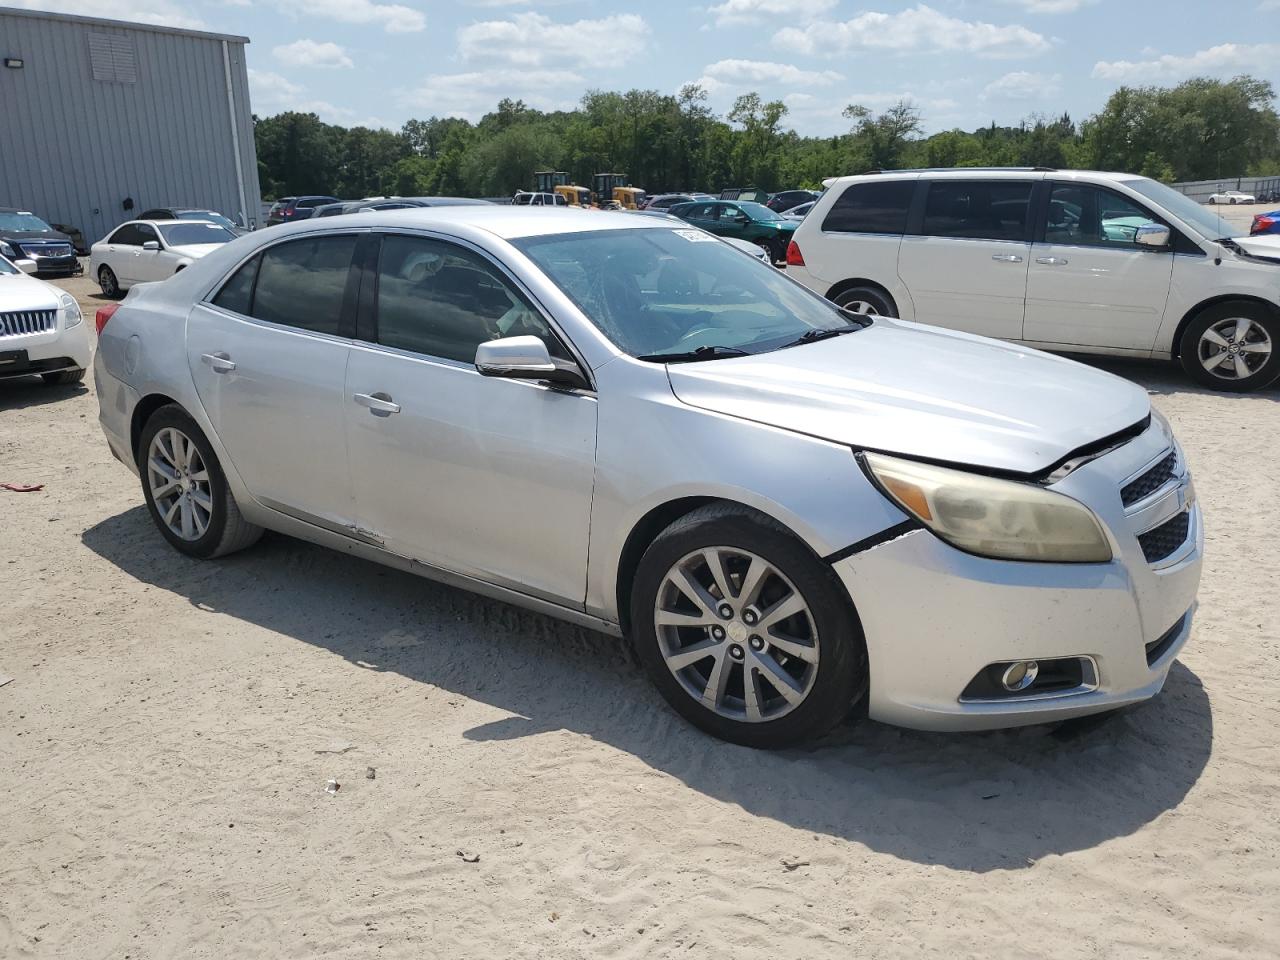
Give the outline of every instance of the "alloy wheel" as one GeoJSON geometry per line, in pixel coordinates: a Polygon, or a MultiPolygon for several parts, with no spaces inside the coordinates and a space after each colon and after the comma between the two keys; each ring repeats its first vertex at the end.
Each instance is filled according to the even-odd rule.
{"type": "Polygon", "coordinates": [[[1258,373],[1269,361],[1273,348],[1271,337],[1262,324],[1248,318],[1229,317],[1217,321],[1204,330],[1199,343],[1199,360],[1205,370],[1215,377],[1228,380],[1244,379],[1258,373]]]}
{"type": "Polygon", "coordinates": [[[179,429],[167,427],[156,433],[149,446],[146,467],[147,481],[158,518],[175,536],[188,541],[199,540],[207,531],[212,518],[213,502],[209,471],[195,442],[179,429]]]}
{"type": "Polygon", "coordinates": [[[689,696],[722,717],[754,723],[778,719],[800,706],[812,690],[818,672],[820,648],[816,622],[804,597],[784,574],[766,559],[741,549],[721,546],[705,548],[686,555],[668,570],[657,593],[654,618],[659,650],[665,664],[689,696]]]}
{"type": "Polygon", "coordinates": [[[853,299],[839,304],[842,308],[849,312],[861,315],[878,316],[879,314],[876,306],[868,301],[860,299],[853,299]]]}

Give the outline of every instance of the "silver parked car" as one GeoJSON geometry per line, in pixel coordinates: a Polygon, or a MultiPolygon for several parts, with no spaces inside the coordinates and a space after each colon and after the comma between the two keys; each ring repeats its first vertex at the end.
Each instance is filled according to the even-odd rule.
{"type": "Polygon", "coordinates": [[[706,233],[662,218],[457,207],[359,214],[255,233],[226,244],[163,283],[136,287],[103,329],[95,362],[102,426],[113,453],[141,476],[143,496],[161,534],[182,553],[207,559],[252,545],[264,526],[631,639],[661,693],[689,720],[726,740],[778,747],[821,734],[855,710],[908,727],[961,730],[1051,721],[1139,702],[1158,692],[1191,627],[1204,538],[1184,455],[1140,387],[1071,361],[962,333],[849,313],[706,233]]]}

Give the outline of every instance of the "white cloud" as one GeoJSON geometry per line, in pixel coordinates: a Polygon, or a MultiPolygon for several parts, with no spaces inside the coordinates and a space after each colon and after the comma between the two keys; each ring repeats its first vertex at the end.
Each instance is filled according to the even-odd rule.
{"type": "Polygon", "coordinates": [[[471,24],[458,30],[458,52],[467,60],[499,60],[521,67],[541,67],[552,64],[602,68],[621,65],[633,59],[641,53],[650,30],[645,21],[636,14],[617,14],[594,20],[580,20],[573,23],[557,23],[540,13],[518,13],[509,20],[482,21],[471,24]]]}
{"type": "Polygon", "coordinates": [[[845,79],[842,75],[833,71],[814,71],[804,70],[792,65],[766,61],[757,61],[741,59],[724,59],[706,66],[698,83],[710,90],[728,86],[739,87],[750,85],[828,85],[845,79]]]}
{"type": "Polygon", "coordinates": [[[498,69],[473,72],[427,76],[418,87],[403,94],[401,100],[408,107],[442,116],[461,117],[474,121],[493,110],[498,101],[505,97],[523,100],[527,105],[544,110],[572,109],[587,82],[580,74],[566,70],[546,70],[498,69]]]}
{"type": "Polygon", "coordinates": [[[319,42],[309,39],[300,39],[292,43],[274,47],[272,53],[280,61],[291,66],[325,68],[350,68],[355,65],[343,47],[331,42],[319,42]]]}
{"type": "Polygon", "coordinates": [[[1060,74],[1046,74],[1022,71],[1014,71],[1006,74],[985,86],[982,95],[983,100],[1016,100],[1021,101],[1042,100],[1060,93],[1062,78],[1060,74]]]}
{"type": "Polygon", "coordinates": [[[778,45],[806,54],[834,55],[861,52],[904,53],[946,52],[968,54],[991,58],[1021,57],[1046,52],[1051,45],[1044,36],[1020,25],[1001,26],[977,21],[967,21],[952,17],[923,4],[914,7],[897,13],[866,12],[844,22],[817,22],[803,28],[787,27],[778,33],[778,45]]]}
{"type": "Polygon", "coordinates": [[[1261,0],[1258,6],[1258,10],[1262,12],[1269,12],[1280,11],[1280,0],[1261,0]]]}
{"type": "Polygon", "coordinates": [[[290,104],[296,101],[303,95],[305,88],[276,73],[248,68],[248,81],[251,99],[256,113],[270,113],[282,109],[290,109],[290,104]]]}
{"type": "Polygon", "coordinates": [[[23,9],[48,11],[190,29],[204,29],[207,25],[200,18],[189,13],[189,7],[171,0],[12,0],[8,5],[23,9]]]}
{"type": "Polygon", "coordinates": [[[756,23],[771,17],[782,17],[811,19],[834,8],[839,0],[809,0],[801,6],[793,0],[725,0],[725,2],[709,8],[708,12],[714,16],[717,25],[726,25],[742,23],[756,23]]]}
{"type": "Polygon", "coordinates": [[[1134,81],[1144,83],[1184,78],[1196,75],[1212,75],[1221,76],[1249,70],[1270,70],[1280,57],[1280,44],[1241,44],[1225,43],[1184,56],[1165,54],[1150,60],[1136,61],[1100,61],[1095,64],[1091,74],[1093,78],[1124,82],[1134,81]]]}
{"type": "Polygon", "coordinates": [[[1005,0],[1005,2],[1014,4],[1032,13],[1058,14],[1063,13],[1073,13],[1098,2],[1098,0],[1005,0]]]}
{"type": "Polygon", "coordinates": [[[386,4],[376,3],[371,0],[279,0],[282,9],[304,17],[334,20],[345,23],[368,24],[381,24],[387,33],[419,32],[425,29],[426,17],[421,11],[399,4],[386,4]]]}

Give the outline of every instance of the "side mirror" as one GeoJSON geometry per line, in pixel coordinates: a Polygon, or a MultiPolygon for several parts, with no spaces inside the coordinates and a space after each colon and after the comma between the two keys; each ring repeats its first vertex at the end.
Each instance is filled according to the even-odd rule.
{"type": "Polygon", "coordinates": [[[575,364],[552,358],[545,343],[536,336],[527,335],[502,338],[478,344],[474,367],[484,376],[515,379],[541,380],[582,389],[589,386],[575,364]]]}
{"type": "Polygon", "coordinates": [[[1148,222],[1137,227],[1135,234],[1134,241],[1137,245],[1149,248],[1162,249],[1169,246],[1171,237],[1170,227],[1154,222],[1148,222]]]}
{"type": "Polygon", "coordinates": [[[160,248],[159,242],[154,240],[147,240],[142,245],[142,249],[145,251],[158,251],[160,248]]]}
{"type": "Polygon", "coordinates": [[[27,258],[14,260],[13,262],[15,267],[25,274],[35,274],[38,270],[38,265],[34,260],[27,258]]]}

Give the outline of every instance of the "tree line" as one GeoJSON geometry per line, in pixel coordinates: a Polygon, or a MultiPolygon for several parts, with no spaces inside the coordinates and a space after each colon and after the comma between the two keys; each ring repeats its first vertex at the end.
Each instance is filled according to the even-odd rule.
{"type": "Polygon", "coordinates": [[[750,93],[738,97],[726,115],[720,117],[709,107],[706,90],[692,83],[673,96],[645,90],[587,92],[575,110],[544,112],[507,98],[475,123],[449,116],[407,121],[399,132],[325,124],[313,113],[288,112],[254,121],[263,198],[322,193],[341,197],[442,195],[496,197],[531,188],[536,170],[566,170],[574,183],[589,185],[596,172],[621,172],[649,192],[753,186],[769,190],[819,186],[824,178],[879,169],[925,166],[1039,166],[1117,170],[1150,176],[1167,182],[1280,174],[1280,123],[1270,82],[1242,75],[1228,82],[1198,77],[1172,87],[1120,87],[1099,112],[1077,125],[1067,113],[1053,119],[1034,115],[1016,126],[991,126],[972,131],[949,130],[922,136],[924,119],[916,106],[904,100],[879,113],[855,103],[843,110],[849,131],[832,137],[804,137],[785,127],[787,106],[750,93]]]}

